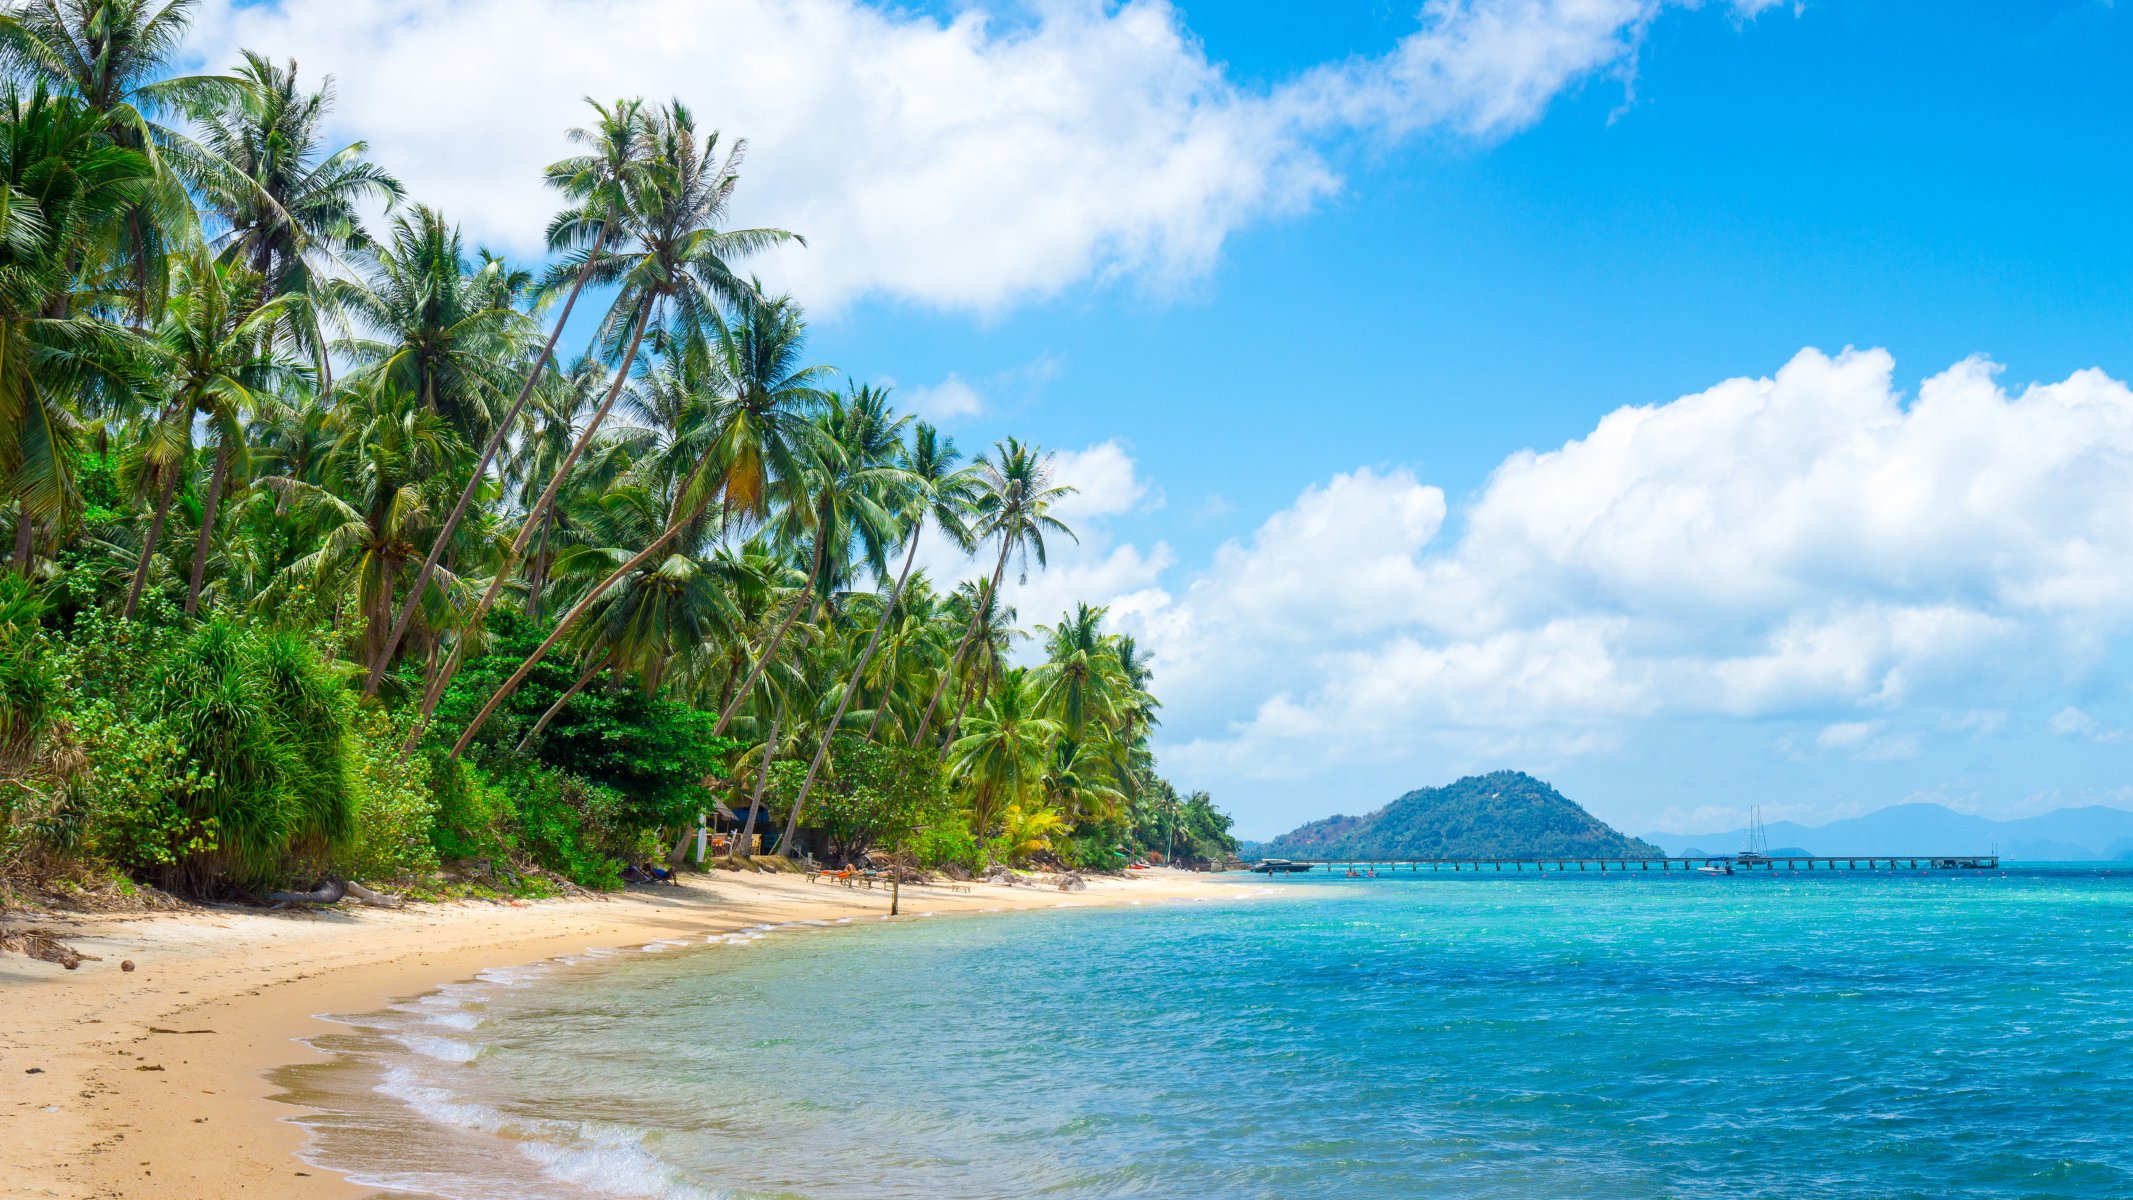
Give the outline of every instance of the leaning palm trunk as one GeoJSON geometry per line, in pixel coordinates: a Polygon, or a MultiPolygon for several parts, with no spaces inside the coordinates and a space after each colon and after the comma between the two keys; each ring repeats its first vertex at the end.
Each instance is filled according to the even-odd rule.
{"type": "Polygon", "coordinates": [[[122,619],[132,619],[136,613],[156,546],[165,524],[177,481],[177,472],[173,469],[167,472],[148,533],[144,540],[136,571],[122,615],[122,619]]]}
{"type": "Polygon", "coordinates": [[[536,361],[518,395],[489,438],[469,480],[443,526],[436,535],[381,653],[365,682],[365,694],[374,696],[391,658],[404,637],[447,546],[472,503],[494,459],[553,356],[554,349],[606,241],[607,229],[604,224],[536,361]]]}
{"type": "Polygon", "coordinates": [[[894,613],[903,587],[914,562],[923,526],[913,532],[906,560],[891,590],[888,601],[859,657],[832,717],[823,734],[793,806],[795,820],[808,799],[813,785],[828,756],[835,735],[857,690],[884,631],[894,613]]]}
{"type": "Polygon", "coordinates": [[[961,664],[976,634],[986,608],[997,591],[1004,574],[1010,544],[1003,539],[1002,549],[988,588],[978,596],[969,622],[951,661],[944,670],[930,698],[912,742],[915,747],[924,741],[937,707],[955,671],[961,664]]]}
{"type": "MultiPolygon", "coordinates": [[[[616,379],[604,401],[551,480],[549,486],[536,503],[470,618],[466,621],[456,651],[430,689],[402,751],[404,759],[418,743],[444,691],[463,660],[468,638],[490,611],[562,482],[564,475],[572,468],[619,395],[646,331],[650,310],[649,305],[641,312],[627,350],[617,369],[616,379]]],[[[551,636],[513,679],[520,679],[557,638],[551,636]]],[[[673,537],[685,522],[676,522],[646,551],[646,555],[673,537]]],[[[566,622],[573,620],[583,607],[582,602],[565,617],[566,622]]],[[[475,726],[485,721],[494,703],[484,709],[475,726]]],[[[692,521],[703,512],[708,502],[690,515],[692,521]]],[[[609,583],[603,583],[587,600],[605,590],[609,583]]],[[[473,731],[472,727],[459,743],[462,748],[473,731]]],[[[502,694],[515,689],[516,683],[511,683],[502,694]]],[[[455,747],[453,758],[461,751],[455,747]]]]}
{"type": "MultiPolygon", "coordinates": [[[[651,559],[708,509],[712,497],[707,495],[686,514],[672,521],[652,542],[596,585],[563,615],[556,627],[497,690],[470,722],[453,747],[450,758],[458,758],[498,707],[522,684],[524,680],[595,602],[619,581],[651,559]]],[[[685,495],[691,490],[707,459],[700,458],[677,495],[685,495]]],[[[724,732],[723,720],[712,735],[724,732]]]]}
{"type": "Polygon", "coordinates": [[[744,680],[714,726],[712,737],[723,734],[744,700],[775,656],[784,638],[810,603],[825,560],[825,545],[818,532],[813,563],[801,593],[761,653],[757,656],[744,680]]]}
{"type": "Polygon", "coordinates": [[[569,703],[576,695],[586,687],[604,666],[603,662],[596,660],[542,715],[516,747],[518,753],[525,753],[552,721],[569,703]]]}
{"type": "Polygon", "coordinates": [[[185,612],[189,616],[196,613],[204,582],[206,565],[221,496],[226,483],[230,466],[231,448],[226,444],[218,447],[212,472],[210,486],[204,502],[192,566],[185,612]]]}

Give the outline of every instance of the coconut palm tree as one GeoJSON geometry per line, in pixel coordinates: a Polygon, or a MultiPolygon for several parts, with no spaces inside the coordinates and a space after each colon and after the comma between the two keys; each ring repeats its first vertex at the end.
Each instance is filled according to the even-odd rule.
{"type": "MultiPolygon", "coordinates": [[[[465,447],[447,421],[416,395],[384,389],[369,394],[370,403],[336,409],[335,436],[320,464],[317,484],[284,476],[264,481],[269,487],[289,495],[298,514],[317,522],[310,542],[318,548],[294,562],[285,574],[284,583],[311,581],[326,595],[353,591],[363,623],[361,661],[368,662],[381,652],[392,618],[396,580],[435,528],[441,482],[465,459],[465,447]]],[[[261,595],[259,603],[277,603],[278,589],[261,595]]]]}
{"type": "Polygon", "coordinates": [[[269,350],[273,325],[284,317],[292,301],[287,297],[260,305],[257,277],[240,265],[216,262],[196,248],[185,259],[171,300],[149,343],[149,360],[169,391],[161,416],[144,428],[140,454],[142,485],[152,487],[157,498],[122,615],[130,619],[137,610],[179,480],[192,464],[195,418],[205,418],[219,446],[195,556],[187,611],[195,610],[218,499],[234,454],[244,440],[243,422],[263,407],[262,392],[290,380],[292,371],[269,350]]]}
{"type": "Polygon", "coordinates": [[[1128,689],[1114,648],[1100,627],[1108,609],[1080,603],[1056,625],[1038,627],[1045,636],[1047,661],[1035,672],[1044,706],[1061,724],[1067,738],[1078,742],[1088,736],[1092,723],[1111,730],[1121,718],[1120,706],[1128,689]]]}
{"type": "MultiPolygon", "coordinates": [[[[967,553],[972,543],[963,521],[973,502],[974,476],[955,467],[957,455],[952,439],[943,439],[931,425],[919,423],[910,447],[897,446],[903,466],[897,498],[905,531],[906,554],[884,604],[842,690],[836,711],[827,724],[795,803],[797,808],[805,803],[883,635],[893,619],[929,519],[967,553]]],[[[862,388],[854,393],[850,408],[856,413],[887,412],[885,394],[862,388]]],[[[901,429],[902,420],[891,423],[882,416],[864,416],[853,424],[871,432],[866,436],[879,437],[883,431],[901,429]]],[[[878,725],[879,709],[872,724],[878,725]]]]}
{"type": "MultiPolygon", "coordinates": [[[[820,434],[807,417],[829,397],[816,383],[827,368],[799,366],[805,326],[798,305],[781,298],[744,302],[739,324],[721,327],[722,367],[729,391],[713,408],[706,450],[674,493],[674,516],[662,533],[565,613],[554,630],[503,683],[465,728],[451,753],[460,754],[487,720],[607,587],[654,556],[685,529],[694,525],[717,500],[726,526],[768,515],[773,484],[800,478],[815,461],[820,434]]],[[[807,605],[828,548],[818,537],[808,584],[751,668],[734,701],[737,706],[807,605]]],[[[872,485],[864,471],[845,474],[855,495],[872,485]]],[[[735,710],[730,704],[714,727],[714,735],[723,733],[735,710]]],[[[787,507],[788,530],[799,529],[807,520],[787,507]]],[[[864,505],[856,498],[850,502],[855,511],[864,505]]]]}
{"type": "MultiPolygon", "coordinates": [[[[562,275],[552,275],[543,290],[552,294],[563,277],[570,280],[560,311],[514,400],[492,431],[467,482],[418,572],[412,589],[388,637],[384,653],[365,680],[365,695],[374,695],[438,566],[441,552],[464,519],[495,458],[552,359],[556,345],[578,301],[616,231],[624,191],[643,159],[642,100],[618,100],[608,107],[587,99],[599,119],[591,126],[573,128],[566,136],[587,151],[550,165],[545,180],[567,196],[572,204],[552,221],[548,233],[551,249],[572,251],[575,260],[562,275]]],[[[523,548],[526,531],[541,524],[542,512],[530,513],[508,561],[497,572],[470,627],[480,622],[523,548]]],[[[417,732],[434,708],[435,696],[426,697],[417,732]]],[[[447,680],[458,661],[456,656],[442,675],[447,680]]],[[[558,474],[568,470],[558,459],[558,474]]]]}
{"type": "Polygon", "coordinates": [[[99,393],[128,400],[139,390],[134,341],[124,330],[92,314],[98,297],[86,289],[81,265],[98,258],[122,230],[123,219],[152,181],[146,159],[111,142],[96,115],[76,100],[53,96],[41,86],[26,91],[11,85],[0,96],[0,475],[17,510],[16,569],[28,573],[37,522],[56,524],[77,501],[69,452],[80,414],[99,393]]]}
{"type": "Polygon", "coordinates": [[[1011,437],[998,443],[992,456],[981,458],[977,465],[980,489],[975,505],[975,541],[995,541],[999,547],[995,566],[980,603],[973,606],[969,626],[937,685],[918,726],[915,741],[924,741],[935,709],[971,645],[981,619],[1001,585],[1010,556],[1021,555],[1025,563],[1032,553],[1041,567],[1046,561],[1045,533],[1050,530],[1074,539],[1073,531],[1050,514],[1051,507],[1077,490],[1055,482],[1052,457],[1011,437]]]}
{"type": "Polygon", "coordinates": [[[348,390],[366,392],[386,387],[413,397],[442,416],[466,441],[489,436],[503,414],[499,399],[506,372],[529,333],[526,317],[498,301],[501,279],[511,268],[495,259],[470,264],[464,252],[460,232],[434,209],[419,205],[392,220],[388,241],[360,253],[366,271],[358,278],[334,277],[323,282],[322,301],[335,314],[364,328],[370,335],[345,338],[335,347],[354,364],[345,381],[348,390]]]}
{"type": "Polygon", "coordinates": [[[1037,687],[1024,668],[1013,668],[978,709],[969,716],[965,733],[952,744],[951,771],[970,787],[973,830],[982,840],[989,832],[994,818],[1007,804],[1019,804],[1031,797],[1042,784],[1050,748],[1062,732],[1057,722],[1040,714],[1037,687]]]}
{"type": "MultiPolygon", "coordinates": [[[[601,347],[619,356],[611,388],[527,517],[538,522],[619,397],[650,324],[664,314],[673,328],[727,328],[725,309],[733,307],[752,317],[761,309],[759,288],[735,274],[732,262],[745,255],[803,239],[780,229],[722,229],[747,143],[738,141],[722,160],[715,153],[719,134],[700,135],[688,110],[677,101],[645,118],[643,162],[617,187],[617,206],[611,217],[636,245],[591,263],[590,280],[618,288],[618,297],[595,335],[601,347]]],[[[786,315],[798,326],[798,307],[782,302],[769,306],[775,315],[786,315]]],[[[732,497],[731,466],[720,464],[729,477],[720,480],[720,491],[732,497]]],[[[474,616],[476,624],[494,602],[494,586],[474,616]]],[[[546,650],[538,650],[515,677],[520,679],[546,650]]],[[[707,508],[707,502],[689,507],[690,523],[707,508]]],[[[476,719],[476,729],[500,699],[494,698],[476,719]]],[[[462,747],[476,732],[472,727],[459,740],[462,747]]],[[[657,552],[664,542],[645,549],[646,558],[657,552]]],[[[754,319],[743,322],[744,330],[758,325],[754,319]]],[[[514,543],[514,561],[524,545],[514,543]]]]}
{"type": "MultiPolygon", "coordinates": [[[[230,170],[211,177],[201,191],[203,201],[221,227],[211,240],[224,258],[245,264],[259,277],[264,297],[309,293],[323,270],[348,267],[349,255],[371,244],[358,218],[362,204],[381,201],[390,205],[404,196],[400,182],[365,158],[367,144],[358,140],[330,154],[321,154],[322,126],[334,102],[334,81],[330,75],[316,92],[301,89],[294,60],[279,68],[263,56],[247,50],[236,76],[244,85],[198,117],[199,142],[230,170]]],[[[290,331],[307,345],[324,374],[326,347],[315,318],[290,331]]]]}
{"type": "Polygon", "coordinates": [[[242,89],[241,81],[219,76],[162,77],[169,62],[178,55],[197,0],[23,0],[0,17],[0,72],[19,82],[44,86],[80,99],[117,147],[141,154],[149,167],[149,181],[129,204],[115,258],[129,284],[132,316],[144,324],[161,304],[166,252],[197,237],[197,221],[186,186],[228,176],[227,164],[162,120],[167,115],[205,111],[242,89]]]}

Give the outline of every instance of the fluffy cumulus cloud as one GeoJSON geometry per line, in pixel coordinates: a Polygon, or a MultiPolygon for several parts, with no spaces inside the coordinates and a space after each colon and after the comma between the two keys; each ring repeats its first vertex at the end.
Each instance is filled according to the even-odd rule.
{"type": "Polygon", "coordinates": [[[339,132],[366,140],[416,197],[443,209],[493,246],[531,255],[554,202],[538,184],[539,167],[567,152],[561,131],[586,119],[579,97],[681,96],[709,126],[752,142],[737,216],[802,232],[811,244],[759,264],[769,278],[820,308],[872,294],[985,314],[1086,281],[1130,277],[1163,289],[1201,275],[1233,233],[1254,221],[1303,208],[1339,185],[1320,150],[1328,137],[1359,128],[1398,136],[1425,130],[1498,137],[1536,120],[1554,96],[1592,74],[1625,67],[1664,0],[1430,0],[1415,32],[1390,49],[1253,90],[1235,84],[1165,0],[1055,0],[1006,22],[971,7],[948,19],[843,0],[208,0],[194,45],[210,66],[233,61],[240,46],[297,58],[308,72],[340,78],[339,132]]]}
{"type": "MultiPolygon", "coordinates": [[[[1668,403],[1621,409],[1561,449],[1512,455],[1449,525],[1443,493],[1405,471],[1363,469],[1310,488],[1248,536],[1223,546],[1197,576],[1167,588],[1142,585],[1121,621],[1153,648],[1170,709],[1171,762],[1228,776],[1302,777],[1359,757],[1407,756],[1434,745],[1452,762],[1557,759],[1615,745],[1635,724],[1657,718],[1790,718],[1815,724],[1790,752],[1868,761],[1912,759],[1930,735],[1999,730],[2009,707],[2033,707],[2096,671],[2133,614],[2133,393],[2097,371],[2010,391],[1986,360],[1960,362],[1904,396],[1887,353],[1804,351],[1771,377],[1735,379],[1668,403]]],[[[2102,724],[2069,708],[2050,724],[2064,736],[2097,739],[2102,724]]]]}

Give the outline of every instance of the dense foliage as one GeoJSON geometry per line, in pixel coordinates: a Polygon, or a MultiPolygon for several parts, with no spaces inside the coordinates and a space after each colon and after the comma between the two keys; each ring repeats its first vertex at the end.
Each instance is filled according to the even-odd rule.
{"type": "Polygon", "coordinates": [[[744,154],[680,104],[597,103],[545,177],[559,196],[545,263],[517,263],[466,245],[448,216],[414,202],[363,146],[324,143],[332,84],[252,52],[225,75],[173,76],[194,0],[0,1],[0,527],[14,534],[0,598],[0,868],[12,875],[86,864],[197,893],[245,892],[325,874],[420,881],[445,868],[497,887],[529,887],[539,868],[588,886],[616,886],[623,863],[681,853],[702,812],[752,812],[765,850],[843,860],[878,851],[937,866],[1048,860],[1101,868],[1148,855],[1209,862],[1236,848],[1204,793],[1182,798],[1155,774],[1147,742],[1157,713],[1146,660],[1087,605],[1026,633],[1000,595],[1008,572],[1043,568],[1063,497],[1050,454],[1010,437],[972,460],[877,389],[808,360],[805,313],[793,298],[764,294],[745,262],[796,235],[727,224],[744,154]],[[944,586],[913,566],[928,539],[972,554],[978,577],[944,586]],[[565,322],[599,305],[583,356],[557,357],[565,322]]]}
{"type": "Polygon", "coordinates": [[[1543,782],[1521,772],[1501,771],[1486,775],[1465,777],[1445,787],[1416,790],[1366,817],[1336,816],[1308,823],[1256,849],[1270,857],[1390,859],[1580,857],[1662,858],[1659,848],[1617,832],[1543,782]]]}

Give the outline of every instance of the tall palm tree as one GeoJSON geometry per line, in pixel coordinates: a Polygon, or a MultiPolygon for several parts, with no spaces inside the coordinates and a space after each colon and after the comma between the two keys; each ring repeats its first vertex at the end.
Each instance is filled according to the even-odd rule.
{"type": "Polygon", "coordinates": [[[140,153],[149,164],[150,186],[142,188],[125,215],[124,237],[118,248],[135,321],[145,323],[160,305],[167,249],[195,239],[198,225],[186,186],[228,174],[227,164],[162,120],[167,115],[204,111],[242,88],[240,81],[218,76],[160,77],[179,52],[197,0],[24,0],[0,16],[0,71],[16,81],[44,85],[79,98],[118,147],[140,153]]]}
{"type": "Polygon", "coordinates": [[[336,347],[354,364],[344,383],[352,390],[367,391],[385,387],[413,397],[441,415],[469,442],[490,435],[501,415],[498,397],[506,368],[526,338],[526,317],[500,302],[498,281],[510,268],[496,259],[471,264],[464,253],[460,232],[435,210],[419,205],[393,220],[388,241],[361,253],[366,269],[360,277],[334,277],[323,282],[323,302],[334,312],[365,328],[370,335],[346,338],[336,347]]]}
{"type": "Polygon", "coordinates": [[[952,771],[971,786],[973,831],[982,839],[988,834],[994,816],[1007,804],[1018,803],[1033,794],[1043,783],[1048,751],[1061,732],[1057,722],[1040,714],[1037,689],[1024,668],[1011,669],[986,702],[969,718],[967,731],[953,744],[952,771]]]}
{"type": "MultiPolygon", "coordinates": [[[[560,311],[513,402],[494,427],[467,482],[418,572],[408,597],[386,641],[385,650],[365,680],[365,695],[375,695],[386,667],[390,664],[438,567],[442,551],[464,519],[495,458],[552,359],[556,345],[578,301],[614,235],[622,208],[622,193],[644,158],[642,100],[620,100],[606,106],[587,98],[599,119],[591,126],[573,128],[566,136],[587,151],[549,165],[545,179],[572,202],[551,224],[548,233],[551,249],[572,251],[576,260],[562,276],[552,275],[545,290],[552,292],[562,277],[570,280],[560,311]]],[[[484,616],[513,564],[507,561],[498,571],[470,628],[484,616]]],[[[541,513],[530,514],[510,554],[513,560],[523,552],[526,531],[541,524],[541,513]]],[[[414,740],[434,707],[435,696],[426,696],[414,740]]],[[[441,676],[447,680],[458,660],[456,654],[441,676]]]]}
{"type": "Polygon", "coordinates": [[[182,309],[192,353],[217,353],[205,344],[216,335],[216,325],[237,322],[229,328],[227,354],[250,356],[250,362],[228,376],[228,383],[199,390],[194,409],[215,445],[208,490],[204,496],[184,612],[197,613],[219,509],[234,464],[249,450],[248,425],[270,405],[272,390],[295,379],[296,371],[275,353],[274,328],[302,298],[288,293],[262,304],[258,276],[235,264],[211,262],[195,249],[181,269],[172,309],[182,309]]]}
{"type": "MultiPolygon", "coordinates": [[[[807,418],[828,396],[816,383],[827,368],[799,366],[805,323],[796,303],[784,299],[744,301],[739,324],[722,327],[720,341],[726,380],[731,391],[713,407],[707,449],[674,492],[674,517],[658,537],[580,600],[480,709],[454,745],[453,756],[462,753],[481,727],[593,602],[616,581],[657,554],[719,501],[726,525],[767,516],[775,484],[802,477],[817,455],[818,430],[807,418]]],[[[715,726],[714,735],[723,733],[737,706],[808,602],[827,549],[818,538],[814,567],[799,598],[751,668],[749,676],[715,726]]],[[[854,475],[855,488],[867,483],[863,476],[854,475]]]]}
{"type": "Polygon", "coordinates": [[[1011,555],[1034,556],[1040,566],[1046,563],[1045,533],[1049,530],[1074,539],[1073,531],[1050,514],[1051,506],[1075,492],[1074,488],[1054,483],[1053,457],[1010,437],[996,445],[993,456],[981,458],[977,465],[981,487],[976,506],[975,540],[998,542],[998,557],[980,603],[973,608],[969,626],[939,681],[918,726],[915,742],[924,741],[938,703],[969,649],[982,615],[1001,585],[1011,555]]]}
{"type": "Polygon", "coordinates": [[[10,84],[0,98],[0,475],[17,511],[16,568],[29,572],[35,526],[41,521],[56,523],[77,502],[69,444],[86,401],[98,391],[129,398],[140,383],[133,340],[124,330],[92,314],[98,297],[86,290],[81,265],[101,256],[152,178],[146,159],[111,142],[96,116],[76,100],[53,96],[41,86],[25,91],[10,84]]]}
{"type": "MultiPolygon", "coordinates": [[[[447,421],[414,395],[384,389],[371,394],[372,403],[336,409],[335,436],[320,465],[318,483],[283,477],[269,479],[266,485],[289,495],[299,513],[317,523],[310,543],[318,547],[289,566],[284,582],[314,582],[324,594],[353,590],[363,625],[361,661],[369,662],[380,652],[393,615],[392,603],[397,579],[434,526],[441,484],[464,456],[465,448],[447,421]]],[[[262,603],[276,603],[279,594],[271,591],[260,598],[262,603]]]]}
{"type": "MultiPolygon", "coordinates": [[[[537,523],[619,397],[650,324],[664,314],[674,328],[726,328],[725,308],[750,308],[761,297],[753,282],[738,277],[731,262],[745,255],[802,239],[780,229],[722,229],[747,143],[738,141],[721,161],[716,152],[718,134],[699,135],[690,112],[677,101],[644,118],[644,158],[616,190],[618,206],[611,217],[636,245],[591,263],[591,281],[617,287],[618,297],[595,335],[605,351],[619,355],[613,384],[526,518],[537,523]]],[[[473,618],[476,625],[493,604],[497,590],[493,584],[473,618]]],[[[495,698],[477,719],[480,724],[497,702],[495,698]]],[[[525,549],[520,541],[511,552],[514,561],[525,549]]],[[[514,678],[531,671],[531,659],[514,678]]],[[[472,737],[471,729],[459,739],[462,746],[472,737]]],[[[797,306],[788,306],[797,323],[797,306]]]]}
{"type": "MultiPolygon", "coordinates": [[[[289,371],[267,351],[272,325],[286,313],[289,298],[258,305],[257,278],[240,265],[215,262],[195,249],[180,268],[179,285],[149,343],[154,372],[167,383],[168,399],[161,416],[143,430],[141,480],[157,497],[123,613],[128,620],[136,613],[179,480],[192,464],[195,418],[206,417],[219,443],[213,488],[217,498],[232,454],[243,439],[242,421],[261,407],[260,391],[288,379],[289,371]]],[[[212,498],[202,520],[188,611],[195,607],[215,510],[212,498]]]]}
{"type": "MultiPolygon", "coordinates": [[[[245,85],[197,117],[200,143],[230,170],[211,176],[200,189],[203,201],[221,227],[212,240],[224,258],[245,264],[259,279],[264,297],[309,294],[324,271],[349,268],[349,256],[371,244],[359,220],[359,207],[371,201],[397,202],[404,194],[399,181],[365,158],[367,144],[358,140],[327,155],[321,152],[322,127],[335,99],[331,75],[316,92],[301,89],[294,60],[280,68],[262,56],[247,50],[236,76],[245,85]]],[[[326,345],[315,315],[309,314],[287,333],[304,344],[326,378],[326,345]]]]}
{"type": "MultiPolygon", "coordinates": [[[[958,456],[952,439],[943,438],[934,427],[919,422],[910,447],[898,446],[903,469],[899,496],[906,548],[905,558],[865,644],[851,670],[834,713],[825,728],[794,805],[804,806],[884,633],[893,620],[928,520],[939,526],[949,539],[967,552],[973,544],[963,522],[972,504],[976,477],[955,467],[958,456]]],[[[850,406],[855,412],[887,412],[885,393],[863,388],[854,393],[850,406]]],[[[889,421],[883,415],[859,420],[860,427],[878,430],[900,430],[903,420],[889,421]]]]}
{"type": "Polygon", "coordinates": [[[1108,729],[1117,723],[1128,688],[1114,647],[1100,629],[1108,609],[1080,603],[1056,625],[1038,627],[1046,637],[1047,661],[1036,670],[1041,702],[1060,722],[1067,737],[1078,742],[1087,738],[1092,722],[1108,729]]]}

